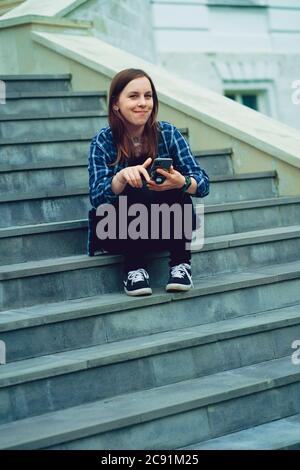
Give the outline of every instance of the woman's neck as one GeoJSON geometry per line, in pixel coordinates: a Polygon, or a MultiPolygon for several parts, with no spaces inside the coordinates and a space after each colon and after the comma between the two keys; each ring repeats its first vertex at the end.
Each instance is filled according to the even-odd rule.
{"type": "Polygon", "coordinates": [[[131,138],[141,138],[143,134],[145,126],[138,127],[134,126],[131,126],[127,125],[126,128],[128,133],[131,138]]]}

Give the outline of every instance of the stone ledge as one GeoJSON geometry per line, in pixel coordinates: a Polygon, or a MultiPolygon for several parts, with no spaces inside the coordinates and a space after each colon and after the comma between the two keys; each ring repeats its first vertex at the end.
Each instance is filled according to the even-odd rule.
{"type": "Polygon", "coordinates": [[[156,305],[189,298],[195,298],[208,295],[263,285],[273,284],[271,283],[297,279],[300,277],[300,261],[289,263],[260,268],[252,268],[245,272],[239,272],[235,274],[227,273],[211,276],[206,279],[199,280],[195,279],[194,282],[195,287],[191,291],[184,293],[167,293],[161,289],[154,289],[152,296],[140,298],[132,298],[121,293],[107,294],[99,296],[75,299],[49,304],[38,305],[12,310],[8,310],[0,312],[0,331],[3,332],[27,328],[64,321],[92,316],[124,311],[136,308],[156,305]],[[41,316],[41,309],[43,313],[41,316]]]}
{"type": "Polygon", "coordinates": [[[55,16],[60,17],[65,15],[69,13],[76,8],[88,0],[54,0],[48,1],[32,0],[28,0],[23,3],[15,8],[11,10],[3,16],[3,20],[14,19],[22,18],[22,17],[34,14],[38,14],[39,16],[48,17],[50,18],[55,16]]]}
{"type": "MultiPolygon", "coordinates": [[[[62,168],[66,168],[87,167],[87,159],[86,158],[79,160],[79,159],[71,161],[49,161],[26,164],[9,166],[8,164],[4,165],[0,165],[0,173],[5,172],[10,172],[38,170],[49,169],[62,168]]],[[[201,157],[202,159],[207,157],[210,158],[214,156],[226,157],[231,155],[228,153],[218,154],[216,150],[216,154],[208,153],[202,151],[200,156],[198,152],[192,152],[194,157],[197,159],[201,157]]]]}
{"type": "MultiPolygon", "coordinates": [[[[30,277],[45,274],[84,269],[112,264],[117,264],[122,259],[122,255],[103,254],[99,256],[90,257],[86,255],[81,255],[66,257],[61,257],[36,261],[32,261],[8,265],[2,265],[0,268],[0,281],[30,277]]],[[[286,240],[300,237],[300,226],[290,226],[246,232],[242,232],[237,234],[223,235],[216,237],[206,237],[205,245],[199,249],[196,244],[191,246],[192,253],[216,250],[227,249],[240,246],[257,244],[269,242],[286,240]]],[[[154,258],[165,257],[165,252],[153,253],[154,258]]]]}
{"type": "MultiPolygon", "coordinates": [[[[31,200],[53,198],[72,196],[83,195],[87,195],[88,197],[89,191],[87,186],[80,188],[61,188],[55,190],[51,189],[46,189],[42,192],[28,193],[17,193],[10,195],[6,194],[4,195],[0,195],[0,203],[31,200]]],[[[276,172],[271,171],[269,172],[251,173],[228,175],[210,176],[210,182],[212,183],[233,182],[245,180],[267,179],[272,179],[276,177],[276,172]]],[[[85,168],[88,165],[84,165],[85,168]]]]}
{"type": "Polygon", "coordinates": [[[70,20],[62,18],[54,17],[48,17],[36,14],[31,14],[13,18],[4,18],[4,14],[0,19],[0,30],[4,30],[4,29],[22,25],[32,24],[36,25],[41,24],[47,26],[52,26],[64,28],[69,28],[81,30],[85,30],[89,31],[93,27],[93,23],[91,21],[81,20],[70,20]]]}
{"type": "MultiPolygon", "coordinates": [[[[100,111],[73,111],[71,112],[50,113],[44,114],[31,114],[5,115],[0,115],[0,124],[2,120],[3,122],[12,121],[22,121],[41,120],[45,120],[50,119],[48,120],[59,119],[65,119],[80,118],[78,119],[93,117],[107,117],[107,113],[100,111]]],[[[2,140],[0,140],[0,145],[3,145],[2,140]]]]}
{"type": "Polygon", "coordinates": [[[102,344],[96,346],[51,354],[46,356],[12,362],[1,367],[0,388],[1,388],[79,371],[147,357],[210,344],[215,342],[263,332],[268,332],[281,328],[295,326],[300,324],[300,306],[297,305],[254,315],[248,315],[229,320],[225,320],[178,330],[159,333],[141,337],[102,344]]]}
{"type": "MultiPolygon", "coordinates": [[[[29,225],[24,225],[5,228],[0,228],[0,239],[5,238],[42,233],[47,233],[57,231],[78,229],[81,228],[87,228],[88,224],[88,219],[80,219],[78,220],[70,220],[29,225]]],[[[211,205],[207,204],[204,208],[204,212],[205,214],[253,209],[277,206],[283,206],[293,204],[300,204],[300,196],[298,197],[281,197],[268,199],[254,200],[230,203],[216,204],[211,205]]]]}
{"type": "Polygon", "coordinates": [[[27,80],[25,81],[38,80],[71,80],[72,76],[72,75],[68,73],[69,74],[42,74],[44,75],[38,74],[32,74],[4,75],[0,74],[0,79],[6,81],[22,81],[27,80]]]}
{"type": "Polygon", "coordinates": [[[179,449],[182,450],[291,450],[294,448],[299,451],[300,445],[300,413],[283,419],[278,419],[274,421],[253,427],[237,432],[228,434],[224,436],[201,442],[179,449]]]}
{"type": "MultiPolygon", "coordinates": [[[[42,98],[53,98],[57,97],[62,98],[85,97],[98,96],[106,98],[107,96],[106,92],[96,91],[93,92],[89,91],[86,92],[82,91],[49,91],[45,92],[12,92],[6,94],[6,101],[13,100],[21,99],[42,98]]],[[[2,79],[1,75],[0,79],[2,79]]]]}
{"type": "Polygon", "coordinates": [[[32,449],[44,448],[82,438],[147,422],[176,414],[182,413],[237,398],[245,397],[257,393],[299,382],[300,378],[300,371],[291,363],[290,356],[279,359],[273,360],[258,364],[195,379],[98,401],[18,421],[0,426],[0,449],[32,449]]]}
{"type": "Polygon", "coordinates": [[[32,32],[31,36],[33,41],[91,69],[111,79],[120,69],[133,66],[141,68],[150,73],[157,87],[160,101],[212,127],[221,131],[293,166],[300,168],[300,132],[270,118],[236,103],[216,93],[174,76],[161,67],[138,58],[133,55],[109,45],[95,37],[78,37],[70,35],[55,34],[39,32],[32,32]]]}
{"type": "MultiPolygon", "coordinates": [[[[26,138],[24,137],[12,139],[0,138],[0,145],[10,145],[27,144],[44,143],[51,144],[51,143],[75,141],[75,142],[84,140],[90,142],[95,135],[87,135],[77,134],[75,135],[66,136],[58,137],[30,137],[26,138]]],[[[179,128],[179,131],[183,134],[187,133],[187,128],[179,128]]]]}

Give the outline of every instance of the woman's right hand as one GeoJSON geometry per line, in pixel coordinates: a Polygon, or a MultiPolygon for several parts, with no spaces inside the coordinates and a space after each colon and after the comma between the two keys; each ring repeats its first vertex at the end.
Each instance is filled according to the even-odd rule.
{"type": "Polygon", "coordinates": [[[146,169],[153,160],[149,157],[142,165],[138,165],[124,168],[117,173],[117,174],[123,184],[128,183],[131,187],[136,188],[143,188],[142,178],[143,175],[145,179],[148,183],[150,181],[150,177],[146,169]]]}

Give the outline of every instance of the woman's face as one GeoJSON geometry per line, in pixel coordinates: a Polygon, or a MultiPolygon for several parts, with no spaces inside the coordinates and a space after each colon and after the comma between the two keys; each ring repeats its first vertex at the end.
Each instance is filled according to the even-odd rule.
{"type": "Polygon", "coordinates": [[[119,111],[131,127],[137,128],[144,127],[150,116],[153,108],[153,100],[151,84],[147,77],[140,77],[129,82],[119,95],[119,98],[116,103],[119,109],[119,111]]]}

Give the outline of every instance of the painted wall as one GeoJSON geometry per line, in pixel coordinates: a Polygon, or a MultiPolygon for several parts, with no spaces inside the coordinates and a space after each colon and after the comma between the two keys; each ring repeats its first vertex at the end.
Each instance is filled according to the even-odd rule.
{"type": "Polygon", "coordinates": [[[181,76],[220,93],[230,89],[250,90],[258,92],[261,104],[260,111],[291,126],[300,129],[300,104],[295,97],[297,82],[300,78],[300,0],[263,0],[259,1],[233,0],[192,0],[188,2],[177,0],[153,0],[153,22],[158,61],[163,66],[181,76]]]}
{"type": "Polygon", "coordinates": [[[74,11],[68,14],[66,17],[72,19],[90,20],[94,22],[94,34],[101,39],[115,46],[137,55],[151,62],[155,62],[154,35],[152,17],[152,9],[150,0],[90,0],[79,7],[74,11]]]}

